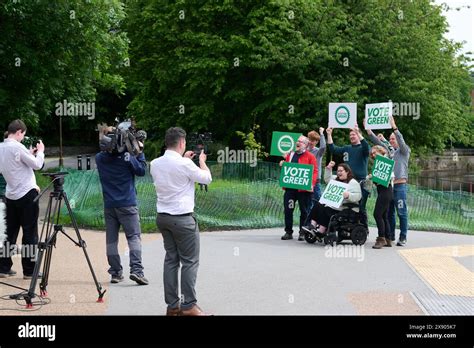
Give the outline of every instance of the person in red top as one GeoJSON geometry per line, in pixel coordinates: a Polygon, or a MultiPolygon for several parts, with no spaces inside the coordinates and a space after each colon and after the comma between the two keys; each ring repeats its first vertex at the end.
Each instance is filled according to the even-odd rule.
{"type": "MultiPolygon", "coordinates": [[[[298,202],[300,210],[299,236],[298,240],[300,241],[304,240],[304,232],[301,227],[305,225],[309,212],[313,189],[308,191],[285,188],[284,201],[285,227],[285,234],[280,238],[283,240],[293,239],[292,235],[293,231],[293,214],[295,207],[295,203],[298,202]]],[[[318,168],[317,161],[314,155],[309,151],[307,149],[309,142],[308,138],[304,136],[300,136],[296,144],[296,151],[286,154],[285,161],[302,164],[309,164],[313,165],[312,189],[314,187],[318,176],[318,168]]],[[[284,161],[279,162],[281,167],[284,161]]]]}

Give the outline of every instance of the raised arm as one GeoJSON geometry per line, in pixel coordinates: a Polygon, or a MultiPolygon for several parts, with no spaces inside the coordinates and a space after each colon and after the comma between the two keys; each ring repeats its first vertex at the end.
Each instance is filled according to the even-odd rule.
{"type": "Polygon", "coordinates": [[[32,155],[23,145],[21,151],[20,149],[18,154],[21,162],[22,162],[34,170],[38,170],[42,168],[44,164],[44,145],[40,139],[38,146],[37,144],[37,151],[36,156],[32,155]]]}
{"type": "Polygon", "coordinates": [[[132,169],[133,174],[137,175],[138,176],[145,176],[147,164],[143,153],[141,153],[136,157],[131,154],[128,154],[130,160],[130,164],[132,169]]]}
{"type": "Polygon", "coordinates": [[[326,167],[325,169],[324,178],[325,183],[328,183],[337,176],[332,176],[332,170],[335,164],[334,160],[333,162],[332,160],[326,167]]]}
{"type": "Polygon", "coordinates": [[[391,122],[392,128],[394,132],[395,136],[397,140],[400,151],[403,154],[408,154],[410,150],[405,141],[404,140],[403,136],[396,126],[393,116],[391,118],[391,122]]]}
{"type": "Polygon", "coordinates": [[[345,146],[341,147],[334,145],[333,142],[332,133],[333,129],[331,128],[327,128],[326,131],[328,137],[327,141],[330,152],[336,154],[342,154],[346,151],[347,151],[345,146]]]}
{"type": "Polygon", "coordinates": [[[324,134],[324,128],[321,127],[319,128],[320,136],[319,148],[316,155],[317,160],[319,157],[319,160],[323,156],[326,149],[326,140],[324,134]]]}

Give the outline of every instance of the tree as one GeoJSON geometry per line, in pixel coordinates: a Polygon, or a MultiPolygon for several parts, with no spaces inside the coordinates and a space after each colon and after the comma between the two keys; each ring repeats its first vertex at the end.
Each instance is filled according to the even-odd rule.
{"type": "MultiPolygon", "coordinates": [[[[124,93],[125,83],[121,73],[127,62],[128,39],[120,27],[125,14],[122,3],[116,0],[98,1],[39,1],[7,1],[0,4],[0,100],[1,122],[5,123],[14,118],[23,118],[29,127],[47,133],[56,122],[51,123],[55,110],[55,104],[65,99],[69,102],[95,102],[97,90],[112,91],[116,96],[124,93]]],[[[69,121],[81,129],[88,120],[83,117],[73,118],[69,121]]],[[[93,125],[96,121],[88,121],[93,125]]]]}
{"type": "Polygon", "coordinates": [[[468,74],[466,57],[457,57],[459,46],[443,38],[447,25],[439,7],[426,0],[408,2],[400,0],[328,1],[324,0],[250,1],[149,1],[128,1],[127,31],[131,40],[131,69],[129,79],[134,98],[129,107],[153,133],[162,133],[169,126],[179,124],[189,130],[210,128],[218,137],[227,138],[237,130],[249,131],[254,124],[259,124],[268,144],[272,130],[305,130],[327,125],[327,107],[329,102],[354,101],[359,103],[359,124],[363,120],[364,103],[386,101],[420,103],[421,113],[419,121],[408,117],[397,120],[409,143],[416,149],[441,149],[454,131],[458,140],[466,144],[473,144],[472,130],[472,113],[469,108],[469,90],[472,86],[468,74]]]}

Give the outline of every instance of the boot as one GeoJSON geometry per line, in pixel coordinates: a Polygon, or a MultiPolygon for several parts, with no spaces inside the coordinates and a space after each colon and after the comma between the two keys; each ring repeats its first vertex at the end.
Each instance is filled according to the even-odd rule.
{"type": "Polygon", "coordinates": [[[385,242],[387,243],[383,246],[388,247],[392,247],[392,240],[391,242],[390,238],[385,238],[385,242]]]}
{"type": "Polygon", "coordinates": [[[377,237],[376,242],[374,246],[371,248],[377,249],[381,249],[386,243],[386,239],[383,237],[377,237]]]}

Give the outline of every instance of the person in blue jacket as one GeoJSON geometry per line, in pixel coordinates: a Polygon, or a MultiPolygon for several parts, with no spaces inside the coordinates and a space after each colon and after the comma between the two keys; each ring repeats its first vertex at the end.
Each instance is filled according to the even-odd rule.
{"type": "Polygon", "coordinates": [[[104,201],[104,215],[106,227],[106,251],[108,262],[110,267],[108,271],[111,276],[111,283],[120,283],[124,278],[118,248],[119,230],[122,225],[128,242],[130,263],[130,279],[141,285],[148,285],[148,280],[144,277],[142,261],[141,231],[136,197],[135,176],[145,176],[147,164],[143,152],[135,156],[128,152],[102,151],[96,155],[96,163],[101,183],[104,201]]]}

